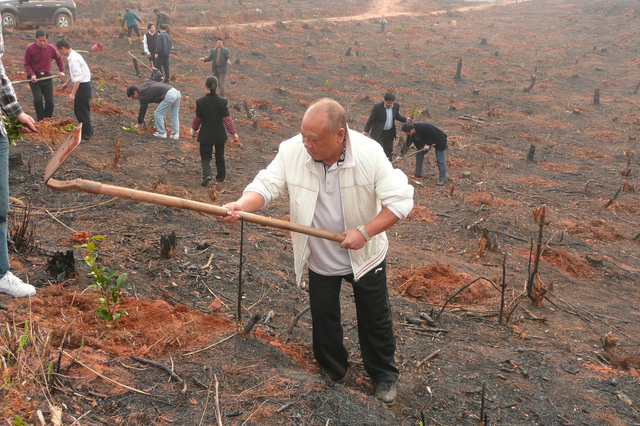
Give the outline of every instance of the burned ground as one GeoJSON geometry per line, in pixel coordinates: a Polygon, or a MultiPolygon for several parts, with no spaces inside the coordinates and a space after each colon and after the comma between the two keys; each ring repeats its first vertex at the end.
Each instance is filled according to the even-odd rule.
{"type": "MultiPolygon", "coordinates": [[[[413,179],[413,158],[397,163],[415,187],[415,212],[390,230],[389,282],[398,348],[395,358],[401,371],[398,403],[389,409],[378,404],[361,362],[351,289],[343,288],[343,319],[351,366],[345,385],[330,386],[319,375],[313,360],[309,313],[292,322],[308,305],[307,294],[296,286],[288,232],[245,224],[243,243],[241,326],[237,326],[241,231],[204,214],[77,192],[54,192],[43,186],[43,170],[56,146],[51,129],[12,148],[24,161],[11,169],[11,224],[15,227],[28,204],[38,249],[11,255],[13,271],[39,288],[31,301],[0,296],[2,365],[1,418],[38,424],[38,409],[49,421],[60,408],[64,424],[103,425],[223,424],[228,425],[417,425],[423,413],[427,425],[480,425],[482,398],[489,425],[640,425],[640,310],[640,199],[638,195],[638,85],[640,9],[632,0],[536,0],[488,4],[433,1],[220,1],[175,2],[172,31],[176,53],[172,58],[173,84],[182,92],[180,141],[158,140],[150,129],[136,134],[122,129],[134,122],[138,103],[125,97],[126,86],[144,81],[135,75],[127,49],[140,58],[141,45],[120,36],[116,15],[126,7],[123,1],[81,0],[77,24],[65,33],[51,28],[52,41],[64,35],[81,51],[100,41],[106,51],[83,53],[93,72],[95,137],[79,146],[55,176],[61,180],[79,178],[217,204],[235,200],[252,177],[274,157],[279,143],[295,134],[308,103],[324,95],[337,99],[348,109],[350,127],[361,132],[372,105],[388,90],[396,92],[404,113],[435,124],[449,134],[447,186],[436,188],[437,166],[429,153],[425,179],[413,179]],[[219,35],[232,54],[227,93],[241,142],[227,144],[228,180],[202,189],[197,142],[186,135],[210,65],[198,62],[219,35]],[[92,313],[97,306],[76,232],[107,237],[96,244],[100,262],[127,274],[131,286],[121,306],[130,313],[112,328],[92,313]],[[539,232],[531,212],[543,204],[548,208],[539,276],[548,293],[540,308],[523,296],[532,245],[539,232]],[[52,274],[47,265],[54,250],[74,250],[78,277],[52,274]],[[178,238],[177,252],[169,259],[160,258],[159,238],[174,231],[178,238]],[[132,360],[130,355],[152,360],[174,370],[179,379],[157,366],[132,360]],[[240,331],[256,313],[263,318],[247,336],[240,331]],[[506,284],[503,324],[498,323],[502,279],[506,284]],[[461,79],[454,80],[458,59],[462,59],[461,79]],[[378,22],[383,13],[388,21],[384,34],[378,22]],[[479,280],[455,298],[454,293],[474,280],[479,280]],[[535,145],[534,161],[526,161],[531,145],[535,145]],[[593,103],[595,88],[600,90],[600,104],[593,103]]],[[[4,65],[13,80],[23,80],[22,53],[33,37],[33,29],[5,31],[4,65]]],[[[278,200],[260,213],[285,219],[288,200],[278,200]]],[[[56,91],[56,113],[65,118],[74,116],[61,91],[56,91]]],[[[28,86],[15,86],[24,109],[33,112],[28,86]]],[[[140,16],[149,21],[156,3],[142,0],[140,16]]]]}

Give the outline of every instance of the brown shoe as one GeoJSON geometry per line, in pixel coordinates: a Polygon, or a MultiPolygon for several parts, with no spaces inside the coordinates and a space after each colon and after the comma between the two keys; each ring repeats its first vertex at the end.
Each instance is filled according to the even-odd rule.
{"type": "Polygon", "coordinates": [[[397,397],[397,382],[392,382],[387,381],[383,382],[376,383],[376,390],[375,394],[376,398],[383,402],[388,406],[391,406],[395,404],[397,397]]]}

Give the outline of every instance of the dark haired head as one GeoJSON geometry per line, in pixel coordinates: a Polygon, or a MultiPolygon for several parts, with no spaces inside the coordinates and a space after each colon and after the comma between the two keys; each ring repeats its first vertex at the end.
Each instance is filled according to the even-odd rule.
{"type": "Polygon", "coordinates": [[[167,27],[166,24],[161,24],[159,28],[164,31],[166,31],[167,27]]]}
{"type": "Polygon", "coordinates": [[[148,31],[153,25],[154,27],[154,24],[153,23],[149,23],[147,26],[148,31]]]}
{"type": "Polygon", "coordinates": [[[44,30],[42,29],[38,29],[35,34],[36,39],[40,37],[44,36],[48,39],[49,38],[49,34],[44,30]]]}
{"type": "Polygon", "coordinates": [[[209,89],[211,94],[216,94],[216,90],[218,86],[218,79],[214,76],[208,76],[205,80],[205,84],[209,89]]]}
{"type": "Polygon", "coordinates": [[[401,126],[401,131],[404,132],[409,132],[416,127],[413,125],[415,124],[406,122],[401,126]]]}
{"type": "Polygon", "coordinates": [[[129,98],[133,96],[135,92],[138,92],[139,94],[139,88],[136,86],[132,85],[127,88],[127,97],[129,97],[129,98]]]}
{"type": "Polygon", "coordinates": [[[66,48],[66,49],[70,49],[71,48],[70,43],[66,40],[62,39],[57,41],[56,44],[57,49],[66,48]]]}
{"type": "Polygon", "coordinates": [[[215,40],[218,41],[222,41],[224,40],[220,37],[219,37],[215,40]]]}
{"type": "Polygon", "coordinates": [[[385,92],[384,99],[386,101],[395,101],[396,97],[395,96],[392,92],[387,92],[386,94],[385,92]]]}
{"type": "Polygon", "coordinates": [[[158,13],[161,11],[157,8],[155,8],[154,10],[153,8],[153,13],[158,13]]]}

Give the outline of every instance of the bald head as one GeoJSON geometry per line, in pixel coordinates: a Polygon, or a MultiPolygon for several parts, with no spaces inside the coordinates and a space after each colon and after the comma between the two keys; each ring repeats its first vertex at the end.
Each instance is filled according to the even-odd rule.
{"type": "Polygon", "coordinates": [[[318,114],[326,114],[326,119],[324,123],[324,128],[327,132],[336,133],[341,128],[346,130],[346,112],[342,106],[336,101],[330,98],[321,98],[313,103],[307,110],[305,114],[305,117],[318,114]]]}

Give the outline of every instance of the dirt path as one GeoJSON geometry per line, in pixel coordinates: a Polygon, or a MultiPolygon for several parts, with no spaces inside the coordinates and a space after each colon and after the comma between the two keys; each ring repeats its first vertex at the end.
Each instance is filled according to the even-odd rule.
{"type": "MultiPolygon", "coordinates": [[[[389,17],[416,15],[416,11],[402,11],[403,5],[401,0],[374,0],[374,1],[369,11],[358,15],[296,20],[299,23],[310,23],[320,21],[336,22],[353,21],[361,21],[384,16],[389,17]]],[[[495,6],[503,6],[518,3],[524,3],[532,0],[498,0],[493,2],[486,2],[473,6],[469,6],[453,9],[454,11],[463,12],[475,11],[495,6]]],[[[286,24],[294,22],[289,20],[287,21],[276,21],[254,22],[230,25],[223,25],[223,27],[231,29],[234,28],[255,27],[259,28],[274,25],[279,22],[286,24]]],[[[213,30],[220,28],[222,26],[192,27],[186,27],[184,31],[191,32],[213,30]]],[[[423,16],[431,15],[434,16],[447,13],[446,9],[419,14],[423,16]]]]}

